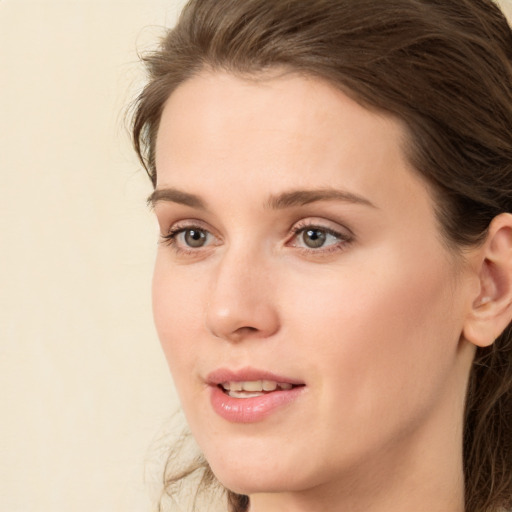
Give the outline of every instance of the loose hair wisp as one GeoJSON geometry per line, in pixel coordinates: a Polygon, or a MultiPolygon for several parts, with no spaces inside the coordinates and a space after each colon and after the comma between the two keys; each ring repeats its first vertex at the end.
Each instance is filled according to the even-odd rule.
{"type": "MultiPolygon", "coordinates": [[[[175,88],[204,69],[221,70],[250,78],[269,70],[278,69],[320,78],[333,84],[365,107],[385,112],[402,121],[409,132],[405,150],[412,165],[432,187],[439,220],[446,243],[456,251],[483,241],[490,222],[499,213],[512,211],[512,32],[500,9],[490,0],[191,0],[186,6],[176,27],[168,32],[157,51],[143,58],[149,74],[148,83],[135,104],[133,123],[134,145],[152,181],[156,184],[155,145],[160,119],[166,100],[175,88]]],[[[512,508],[512,334],[510,326],[490,348],[478,349],[471,374],[467,397],[464,437],[464,463],[467,512],[495,512],[512,508]]],[[[242,512],[248,509],[248,497],[227,493],[232,512],[242,512]]],[[[168,485],[181,477],[168,474],[168,485]]]]}

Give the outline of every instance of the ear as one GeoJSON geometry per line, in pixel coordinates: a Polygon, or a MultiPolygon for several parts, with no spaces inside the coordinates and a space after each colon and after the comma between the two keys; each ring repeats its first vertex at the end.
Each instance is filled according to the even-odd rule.
{"type": "Polygon", "coordinates": [[[500,335],[512,320],[512,214],[504,213],[494,218],[489,227],[488,234],[484,243],[478,248],[476,256],[476,267],[479,283],[479,293],[473,300],[463,331],[464,338],[478,347],[490,346],[500,335]]]}

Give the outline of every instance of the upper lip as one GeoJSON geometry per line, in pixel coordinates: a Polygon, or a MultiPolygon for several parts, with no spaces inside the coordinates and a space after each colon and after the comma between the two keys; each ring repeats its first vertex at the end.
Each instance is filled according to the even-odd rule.
{"type": "Polygon", "coordinates": [[[294,385],[304,385],[304,382],[296,379],[285,376],[275,374],[271,372],[249,367],[236,370],[225,368],[220,368],[213,371],[207,375],[206,380],[207,384],[216,386],[226,382],[243,382],[263,380],[272,381],[279,383],[288,383],[294,385]]]}

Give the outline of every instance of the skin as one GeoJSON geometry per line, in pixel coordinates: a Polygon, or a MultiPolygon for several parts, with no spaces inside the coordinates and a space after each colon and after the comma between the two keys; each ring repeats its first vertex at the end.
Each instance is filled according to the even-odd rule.
{"type": "Polygon", "coordinates": [[[463,258],[446,247],[440,234],[429,187],[410,166],[404,155],[405,130],[397,120],[365,109],[339,91],[318,79],[288,75],[252,81],[222,73],[204,72],[181,85],[170,97],[163,113],[156,146],[157,183],[154,206],[162,237],[157,256],[153,286],[154,319],[190,428],[217,477],[228,488],[251,496],[251,512],[295,511],[396,511],[461,512],[464,507],[461,445],[464,396],[475,345],[462,337],[479,296],[483,294],[480,266],[484,260],[481,251],[463,258]],[[218,368],[240,369],[249,366],[304,381],[305,389],[296,401],[278,409],[259,423],[232,424],[216,414],[210,404],[206,375],[218,368]],[[337,190],[357,196],[361,201],[327,198],[301,205],[271,204],[271,198],[297,190],[337,190]],[[303,230],[308,226],[330,231],[322,248],[309,248],[303,230]],[[204,246],[189,247],[185,233],[193,228],[207,236],[204,246]],[[168,188],[195,195],[166,194],[168,188]]]}

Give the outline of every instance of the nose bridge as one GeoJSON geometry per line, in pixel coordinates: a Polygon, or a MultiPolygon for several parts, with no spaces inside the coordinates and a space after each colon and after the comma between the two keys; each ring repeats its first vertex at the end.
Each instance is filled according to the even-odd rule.
{"type": "Polygon", "coordinates": [[[274,333],[279,327],[278,313],[274,304],[271,283],[272,273],[268,258],[262,251],[243,243],[229,246],[220,258],[210,284],[206,315],[206,326],[215,336],[232,341],[238,341],[246,337],[267,337],[274,333]]]}

